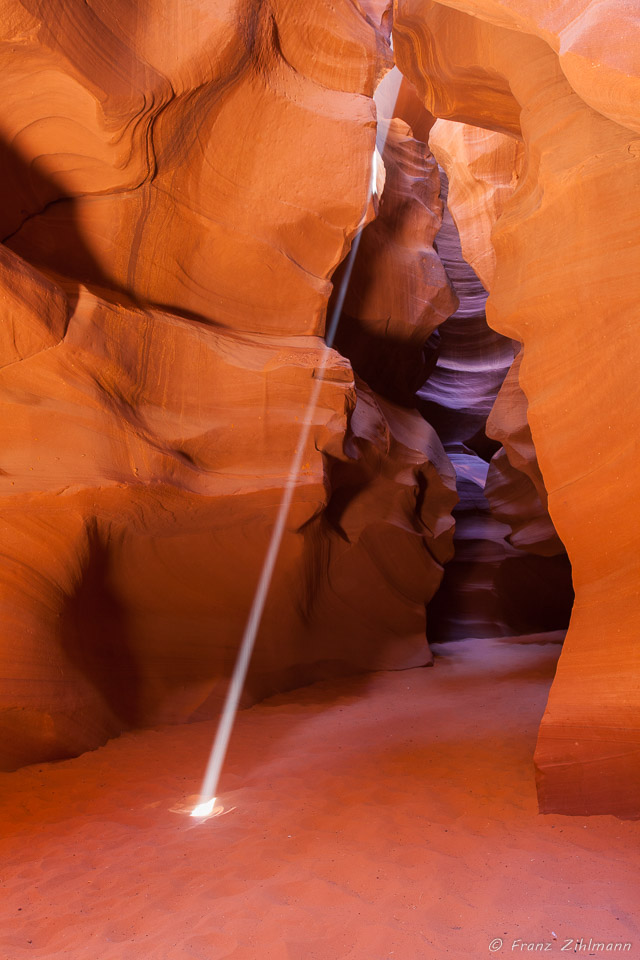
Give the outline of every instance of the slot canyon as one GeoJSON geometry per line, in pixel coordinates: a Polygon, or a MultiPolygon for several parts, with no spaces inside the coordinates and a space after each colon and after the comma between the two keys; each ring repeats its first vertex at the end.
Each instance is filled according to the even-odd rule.
{"type": "Polygon", "coordinates": [[[630,0],[0,0],[0,154],[2,174],[0,268],[1,537],[0,747],[2,894],[1,960],[437,960],[537,953],[640,956],[640,499],[640,336],[634,328],[640,293],[640,5],[630,0]],[[255,633],[213,810],[194,817],[211,751],[250,629],[255,633]]]}

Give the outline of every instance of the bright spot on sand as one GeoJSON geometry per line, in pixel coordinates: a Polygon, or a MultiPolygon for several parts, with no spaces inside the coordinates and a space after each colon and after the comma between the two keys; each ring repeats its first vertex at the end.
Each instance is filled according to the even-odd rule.
{"type": "Polygon", "coordinates": [[[211,816],[214,810],[216,799],[215,797],[208,801],[197,804],[190,813],[191,817],[199,818],[211,816]]]}

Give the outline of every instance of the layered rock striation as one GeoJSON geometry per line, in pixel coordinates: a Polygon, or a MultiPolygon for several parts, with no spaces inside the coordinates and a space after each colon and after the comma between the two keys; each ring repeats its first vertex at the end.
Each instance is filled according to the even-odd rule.
{"type": "Polygon", "coordinates": [[[288,1],[141,5],[6,0],[3,6],[1,137],[5,195],[0,218],[2,464],[0,606],[2,613],[0,713],[2,768],[79,753],[132,726],[214,716],[220,706],[314,383],[321,378],[320,391],[244,701],[321,677],[369,668],[400,667],[429,662],[424,613],[451,550],[454,474],[429,426],[356,384],[349,362],[322,342],[332,275],[358,230],[375,212],[369,189],[376,132],[373,88],[390,65],[388,3],[313,2],[299,18],[288,1]]]}
{"type": "MultiPolygon", "coordinates": [[[[433,243],[442,221],[439,169],[426,144],[414,138],[411,129],[400,119],[392,118],[379,121],[379,143],[383,145],[384,187],[376,219],[364,229],[346,294],[336,340],[337,348],[348,358],[359,375],[381,395],[409,407],[415,404],[415,395],[433,367],[438,353],[430,337],[441,323],[455,311],[458,302],[433,243]]],[[[336,287],[341,283],[337,272],[336,287]]]]}
{"type": "Polygon", "coordinates": [[[536,753],[541,810],[571,813],[613,813],[623,816],[640,816],[638,694],[639,559],[637,525],[634,521],[638,447],[638,342],[635,325],[639,292],[637,230],[640,178],[637,95],[640,73],[634,37],[638,27],[630,8],[621,3],[569,3],[545,7],[522,0],[398,0],[394,40],[399,67],[417,87],[432,114],[522,137],[524,161],[518,184],[492,231],[497,266],[486,313],[493,328],[525,344],[519,382],[528,401],[528,420],[548,498],[549,513],[571,560],[576,597],[570,627],[540,731],[536,753]]]}
{"type": "MultiPolygon", "coordinates": [[[[441,348],[435,368],[418,394],[421,412],[433,423],[456,470],[460,501],[455,508],[455,558],[446,566],[443,582],[428,609],[429,638],[447,641],[476,637],[505,636],[566,628],[573,599],[567,557],[530,556],[522,552],[527,546],[515,535],[518,524],[529,530],[533,528],[529,499],[510,500],[512,484],[532,481],[506,458],[523,438],[510,432],[511,422],[503,419],[510,413],[512,392],[506,390],[518,372],[512,357],[519,345],[488,328],[485,316],[486,289],[462,254],[461,239],[469,249],[467,233],[459,234],[449,207],[447,176],[442,172],[442,196],[448,200],[441,228],[436,238],[436,247],[459,300],[459,308],[440,328],[441,348]],[[508,490],[495,493],[493,480],[498,464],[507,463],[508,490]],[[497,429],[498,415],[505,430],[497,429]]],[[[480,229],[471,234],[478,254],[482,254],[480,229]]],[[[438,121],[433,131],[434,149],[439,153],[438,121]]],[[[474,221],[463,219],[463,229],[468,230],[474,221]]],[[[458,211],[459,194],[454,196],[453,209],[458,211]]],[[[526,421],[526,400],[521,408],[526,421]]],[[[529,438],[535,468],[535,453],[529,438]]],[[[556,552],[564,554],[561,543],[556,552]]]]}
{"type": "Polygon", "coordinates": [[[512,343],[487,327],[484,310],[487,293],[478,277],[462,256],[459,233],[448,206],[448,180],[441,170],[441,194],[445,207],[442,225],[436,237],[437,250],[458,299],[458,308],[439,328],[440,348],[435,367],[417,394],[420,411],[436,428],[455,469],[460,500],[455,509],[455,556],[446,568],[442,585],[428,609],[429,636],[442,641],[511,634],[518,631],[518,626],[512,623],[498,590],[498,574],[507,557],[515,553],[505,541],[506,528],[490,516],[489,506],[483,494],[489,458],[496,446],[485,436],[485,424],[513,355],[512,343]]]}
{"type": "MultiPolygon", "coordinates": [[[[490,290],[495,276],[495,253],[491,240],[492,229],[519,181],[523,160],[522,143],[514,137],[451,121],[438,120],[431,134],[431,146],[454,182],[447,203],[460,234],[460,243],[466,260],[482,274],[484,289],[490,290]]],[[[560,555],[566,553],[547,511],[547,497],[527,419],[527,399],[519,385],[519,372],[524,354],[521,344],[513,342],[517,355],[498,393],[485,425],[489,438],[501,445],[492,458],[484,489],[494,517],[511,528],[509,541],[516,547],[541,556],[560,555]]]]}

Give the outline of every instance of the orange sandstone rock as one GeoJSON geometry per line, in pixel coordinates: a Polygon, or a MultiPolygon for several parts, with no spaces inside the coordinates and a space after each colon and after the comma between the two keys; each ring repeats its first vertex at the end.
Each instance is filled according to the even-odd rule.
{"type": "Polygon", "coordinates": [[[346,297],[336,343],[341,352],[350,359],[357,373],[378,393],[409,406],[413,406],[415,393],[426,379],[433,361],[432,354],[425,346],[430,335],[456,308],[458,302],[432,243],[441,223],[440,179],[436,162],[425,144],[413,138],[409,129],[401,120],[380,121],[385,171],[384,191],[380,199],[378,216],[363,232],[346,297]]]}
{"type": "Polygon", "coordinates": [[[2,323],[0,327],[0,368],[24,359],[59,343],[65,334],[69,312],[69,304],[61,289],[0,243],[0,309],[2,313],[2,323]]]}
{"type": "Polygon", "coordinates": [[[106,287],[141,304],[151,304],[225,327],[283,334],[321,333],[331,271],[345,255],[345,240],[366,215],[366,191],[375,138],[374,85],[391,61],[388,47],[368,16],[343,0],[333,14],[326,0],[315,0],[300,19],[288,0],[266,6],[250,0],[228,0],[223,5],[144,2],[142,7],[120,0],[106,6],[57,0],[42,11],[41,4],[4,0],[6,15],[2,66],[3,137],[17,157],[5,186],[10,201],[0,219],[1,237],[25,258],[81,282],[106,287]]]}
{"type": "Polygon", "coordinates": [[[527,417],[527,400],[519,384],[519,373],[523,356],[521,350],[509,371],[487,422],[487,434],[502,444],[502,448],[492,457],[485,487],[485,494],[491,505],[493,515],[511,527],[510,542],[515,546],[541,556],[552,556],[564,553],[564,547],[555,530],[547,509],[547,494],[539,467],[527,417]]]}
{"type": "Polygon", "coordinates": [[[439,164],[445,169],[449,182],[448,205],[459,232],[464,257],[478,276],[486,290],[491,290],[495,272],[495,254],[491,241],[491,230],[517,185],[521,174],[523,154],[522,143],[514,137],[465,124],[439,119],[431,130],[429,144],[439,164]]]}
{"type": "MultiPolygon", "coordinates": [[[[440,3],[416,4],[406,0],[398,0],[399,23],[403,23],[418,10],[440,6],[463,12],[491,25],[543,39],[556,53],[558,65],[571,87],[582,100],[597,112],[633,130],[639,131],[638,106],[640,99],[640,23],[633,5],[617,0],[547,0],[543,6],[536,0],[444,0],[440,3]]],[[[494,76],[488,82],[487,94],[492,97],[499,83],[494,76]]],[[[499,30],[486,33],[488,42],[500,43],[499,30]]],[[[462,25],[462,19],[449,20],[444,29],[462,25]]],[[[478,69],[477,62],[486,68],[486,59],[472,63],[471,75],[478,69]]],[[[469,82],[465,73],[464,82],[469,82]]]]}
{"type": "MultiPolygon", "coordinates": [[[[252,596],[321,347],[315,338],[244,339],[156,312],[117,308],[83,292],[62,345],[5,369],[2,379],[4,474],[2,604],[4,612],[3,683],[4,767],[80,752],[131,726],[216,715],[252,596]]],[[[424,629],[426,603],[437,587],[450,546],[454,481],[438,440],[418,415],[382,406],[372,398],[358,413],[349,365],[334,353],[322,375],[323,386],[244,701],[317,678],[360,669],[415,665],[430,660],[424,629]]]]}
{"type": "Polygon", "coordinates": [[[529,402],[528,419],[548,497],[550,515],[571,559],[576,597],[572,620],[540,730],[536,753],[541,809],[569,813],[613,813],[623,816],[640,816],[639,707],[640,553],[635,519],[640,399],[637,372],[639,350],[635,321],[640,293],[637,250],[637,230],[640,171],[637,156],[637,44],[608,44],[612,29],[637,29],[623,4],[555,4],[543,11],[550,28],[542,28],[543,9],[524,0],[469,0],[463,4],[399,0],[394,43],[400,67],[425,95],[428,108],[436,114],[522,134],[525,158],[520,182],[493,230],[497,269],[487,308],[490,325],[525,344],[520,382],[529,402]]]}
{"type": "MultiPolygon", "coordinates": [[[[523,154],[521,142],[510,136],[455,122],[438,120],[432,131],[431,143],[437,157],[451,179],[448,204],[458,228],[465,258],[479,274],[487,290],[491,289],[495,272],[495,255],[490,232],[517,185],[521,174],[523,154]]],[[[519,372],[523,355],[521,349],[500,391],[486,425],[487,435],[503,445],[492,458],[484,489],[494,517],[511,528],[510,543],[537,555],[549,556],[564,553],[564,548],[556,533],[547,509],[547,495],[541,475],[527,419],[527,398],[519,386],[519,372]]]]}
{"type": "Polygon", "coordinates": [[[401,667],[429,661],[424,612],[450,552],[454,479],[440,444],[421,419],[355,390],[350,364],[333,350],[326,356],[321,336],[333,272],[358,228],[375,213],[368,191],[375,138],[374,84],[390,65],[388,3],[313,0],[301,18],[290,1],[142,4],[3,1],[0,129],[6,201],[0,211],[2,310],[0,393],[3,460],[0,484],[2,642],[0,646],[1,767],[77,754],[132,726],[216,715],[224,693],[314,383],[323,380],[246,690],[244,702],[321,677],[376,667],[401,667]]]}

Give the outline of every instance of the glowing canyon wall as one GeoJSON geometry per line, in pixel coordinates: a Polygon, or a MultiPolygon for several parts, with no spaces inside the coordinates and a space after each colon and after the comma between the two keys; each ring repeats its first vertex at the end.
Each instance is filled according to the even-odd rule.
{"type": "MultiPolygon", "coordinates": [[[[474,333],[473,345],[477,346],[477,372],[465,371],[466,391],[473,393],[475,380],[491,371],[492,379],[486,379],[490,408],[484,407],[485,457],[494,450],[481,485],[491,522],[483,521],[487,529],[486,544],[495,544],[488,556],[495,569],[485,586],[485,596],[492,602],[493,612],[480,627],[489,635],[537,632],[567,628],[573,603],[570,563],[547,510],[547,497],[527,419],[528,402],[520,386],[519,375],[523,354],[520,343],[502,337],[487,327],[482,313],[482,326],[474,333]],[[487,350],[490,335],[502,344],[502,352],[487,350]]],[[[492,288],[495,272],[495,253],[491,240],[492,228],[518,184],[522,166],[523,150],[521,141],[507,135],[440,118],[431,132],[430,145],[451,183],[446,206],[459,230],[460,246],[467,260],[467,272],[474,263],[488,292],[492,288]]],[[[446,594],[455,562],[447,567],[444,582],[431,607],[455,609],[461,606],[446,594]]],[[[456,400],[471,410],[470,402],[464,400],[465,385],[455,384],[456,400]]],[[[462,559],[465,545],[456,543],[455,561],[462,559]]],[[[483,554],[476,539],[472,546],[474,560],[483,554]]],[[[464,524],[456,521],[456,541],[462,537],[464,524]]],[[[477,561],[471,569],[473,579],[482,568],[477,561]]],[[[443,333],[455,319],[455,315],[442,327],[443,333]]],[[[447,225],[446,217],[439,235],[440,240],[447,225]]],[[[455,510],[456,519],[462,507],[460,503],[455,510]]],[[[473,602],[479,613],[483,604],[473,602]]],[[[481,519],[475,516],[473,526],[481,519]]]]}
{"type": "MultiPolygon", "coordinates": [[[[437,588],[451,545],[455,478],[437,437],[422,418],[356,382],[350,364],[335,350],[321,366],[324,323],[333,272],[377,204],[368,193],[376,134],[374,88],[391,63],[389,3],[312,0],[299,18],[290,0],[169,3],[2,0],[0,144],[2,149],[0,402],[2,406],[2,499],[0,767],[5,768],[85,751],[130,726],[215,716],[238,645],[313,384],[320,376],[322,385],[244,701],[312,680],[355,670],[424,664],[431,659],[425,634],[425,606],[437,588]]],[[[435,188],[424,216],[437,223],[441,211],[435,188]]]]}
{"type": "Polygon", "coordinates": [[[623,816],[640,816],[640,706],[638,488],[639,349],[636,319],[640,292],[637,227],[640,210],[639,21],[631,6],[615,2],[536,3],[531,0],[397,0],[393,40],[399,67],[418,89],[431,114],[521,138],[524,156],[515,189],[504,205],[491,234],[496,263],[486,314],[493,328],[524,343],[519,382],[528,402],[528,419],[554,525],[571,559],[576,598],[570,627],[539,734],[536,758],[541,809],[570,813],[616,813],[623,816]]]}
{"type": "MultiPolygon", "coordinates": [[[[453,560],[446,565],[443,581],[426,614],[430,641],[450,641],[473,637],[493,637],[567,630],[573,600],[569,562],[526,472],[527,460],[518,461],[514,454],[531,453],[535,467],[535,454],[526,420],[526,400],[517,386],[517,368],[513,355],[520,345],[488,327],[485,312],[487,293],[477,274],[463,257],[462,244],[472,228],[476,244],[481,235],[476,218],[464,219],[470,202],[460,205],[460,190],[448,196],[448,177],[441,171],[441,195],[448,198],[442,224],[434,243],[459,300],[459,307],[439,328],[440,347],[436,365],[417,395],[420,410],[437,431],[456,470],[460,499],[453,512],[456,523],[453,560]],[[545,551],[538,549],[539,525],[531,511],[536,505],[544,515],[558,548],[545,551]],[[462,233],[457,229],[452,214],[462,222],[462,233]],[[495,475],[502,480],[496,490],[495,475]],[[524,538],[523,530],[535,534],[524,538]]],[[[434,126],[429,143],[442,160],[442,127],[451,123],[441,120],[434,126]]],[[[476,131],[458,124],[470,136],[476,131]]]]}

